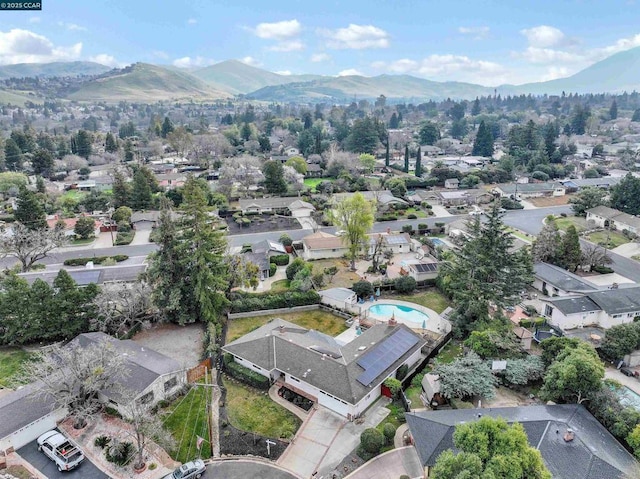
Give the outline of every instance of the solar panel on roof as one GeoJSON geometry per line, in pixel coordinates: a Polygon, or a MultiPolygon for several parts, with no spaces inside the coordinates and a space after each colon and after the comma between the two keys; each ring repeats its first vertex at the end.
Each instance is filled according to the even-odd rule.
{"type": "Polygon", "coordinates": [[[423,273],[428,272],[436,271],[437,269],[437,264],[435,263],[428,263],[424,264],[418,264],[414,265],[416,271],[423,273]]]}
{"type": "Polygon", "coordinates": [[[374,380],[414,346],[418,343],[418,338],[408,331],[401,329],[394,333],[372,350],[359,359],[356,363],[365,370],[356,380],[365,386],[369,386],[374,380]]]}
{"type": "Polygon", "coordinates": [[[385,241],[389,244],[404,244],[408,242],[404,236],[397,235],[399,236],[387,236],[385,241]]]}

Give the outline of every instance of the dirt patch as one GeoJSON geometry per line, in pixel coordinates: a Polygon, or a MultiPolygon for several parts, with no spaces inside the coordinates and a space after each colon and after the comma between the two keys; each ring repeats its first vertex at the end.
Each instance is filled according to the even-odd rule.
{"type": "Polygon", "coordinates": [[[530,198],[526,200],[531,203],[537,207],[546,207],[566,205],[568,204],[571,197],[570,195],[562,195],[564,196],[552,197],[546,197],[530,198]]]}
{"type": "Polygon", "coordinates": [[[184,367],[188,368],[196,366],[201,360],[203,353],[203,341],[204,329],[201,324],[192,324],[184,326],[180,326],[175,324],[161,324],[153,326],[138,333],[132,339],[137,343],[161,353],[175,360],[184,367]]]}
{"type": "Polygon", "coordinates": [[[301,229],[303,228],[295,218],[286,216],[264,215],[249,215],[242,218],[250,220],[250,224],[239,225],[232,217],[226,218],[226,222],[228,226],[228,236],[235,235],[278,231],[301,229]]]}
{"type": "Polygon", "coordinates": [[[496,394],[495,398],[489,401],[485,399],[482,403],[482,407],[486,408],[505,407],[514,407],[525,406],[539,403],[535,399],[530,399],[527,395],[512,390],[505,387],[498,387],[494,390],[496,394]]]}
{"type": "Polygon", "coordinates": [[[349,261],[345,259],[325,259],[309,261],[313,268],[313,274],[323,273],[326,268],[337,267],[338,271],[336,275],[332,277],[326,276],[324,279],[327,286],[332,288],[339,287],[351,288],[353,284],[361,279],[357,273],[351,270],[349,261]]]}

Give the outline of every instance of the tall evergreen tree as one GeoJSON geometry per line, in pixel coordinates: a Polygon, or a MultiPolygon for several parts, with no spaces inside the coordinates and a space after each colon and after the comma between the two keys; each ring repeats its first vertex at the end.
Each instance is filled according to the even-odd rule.
{"type": "Polygon", "coordinates": [[[486,125],[484,120],[482,120],[479,126],[475,140],[473,146],[472,155],[477,156],[492,157],[494,150],[494,141],[493,136],[490,130],[486,125]]]}
{"type": "Polygon", "coordinates": [[[90,133],[84,130],[79,130],[76,136],[74,137],[75,141],[75,149],[74,153],[86,159],[88,159],[92,152],[92,138],[90,133]]]}
{"type": "Polygon", "coordinates": [[[115,170],[113,173],[113,186],[112,190],[113,194],[113,207],[117,209],[122,206],[128,206],[130,201],[131,189],[129,185],[126,181],[124,174],[119,170],[115,170]]]}
{"type": "Polygon", "coordinates": [[[23,185],[20,187],[17,199],[17,207],[14,213],[15,219],[24,225],[27,229],[32,230],[47,228],[46,216],[44,208],[36,193],[32,192],[23,185]]]}
{"type": "Polygon", "coordinates": [[[142,170],[142,168],[138,168],[134,174],[133,179],[133,186],[131,191],[130,206],[133,210],[144,210],[150,208],[152,204],[152,193],[146,176],[142,170]]]}
{"type": "Polygon", "coordinates": [[[46,149],[42,148],[38,148],[34,153],[31,160],[33,170],[36,175],[41,175],[45,177],[49,177],[53,169],[54,164],[54,160],[52,154],[46,149]]]}
{"type": "Polygon", "coordinates": [[[389,137],[387,137],[385,155],[385,166],[388,167],[389,167],[390,163],[390,152],[389,137]]]}
{"type": "Polygon", "coordinates": [[[175,130],[172,122],[171,121],[168,117],[165,117],[161,128],[161,134],[162,138],[166,138],[168,134],[175,130]]]}
{"type": "Polygon", "coordinates": [[[278,161],[270,160],[264,163],[262,170],[265,178],[264,183],[266,188],[269,193],[274,193],[278,194],[287,192],[287,184],[284,178],[284,172],[282,164],[278,161]]]}
{"type": "Polygon", "coordinates": [[[399,121],[398,116],[395,111],[391,117],[389,121],[389,128],[392,129],[398,129],[399,125],[399,121]]]}
{"type": "Polygon", "coordinates": [[[422,158],[421,147],[418,147],[416,158],[415,175],[415,176],[419,178],[422,177],[423,171],[422,173],[422,168],[421,164],[422,158]]]}
{"type": "Polygon", "coordinates": [[[578,233],[574,225],[571,225],[563,236],[560,247],[560,262],[563,267],[571,271],[576,271],[582,262],[582,253],[578,233]]]}
{"type": "Polygon", "coordinates": [[[532,245],[532,257],[534,262],[544,262],[553,264],[557,264],[560,252],[561,240],[559,230],[553,217],[548,217],[541,231],[532,245]]]}
{"type": "Polygon", "coordinates": [[[440,131],[437,125],[431,121],[427,121],[422,124],[418,133],[418,137],[421,145],[434,145],[441,137],[440,131]]]}
{"type": "Polygon", "coordinates": [[[610,201],[611,207],[632,215],[640,215],[640,178],[636,178],[629,172],[618,184],[611,188],[610,201]]]}
{"type": "Polygon", "coordinates": [[[616,100],[614,99],[612,102],[612,103],[609,110],[610,119],[614,120],[617,119],[618,115],[618,109],[616,100]]]}
{"type": "Polygon", "coordinates": [[[16,142],[12,138],[8,138],[5,142],[4,149],[5,165],[8,170],[13,171],[18,171],[22,169],[23,157],[23,153],[16,142]]]}
{"type": "Polygon", "coordinates": [[[481,112],[481,108],[479,98],[478,100],[477,96],[473,103],[471,111],[471,115],[473,116],[476,116],[480,114],[481,112]]]}
{"type": "Polygon", "coordinates": [[[404,165],[404,172],[407,173],[409,172],[409,150],[408,145],[405,146],[404,165]]]}
{"type": "Polygon", "coordinates": [[[105,151],[111,153],[116,153],[118,150],[118,145],[114,135],[112,133],[108,132],[105,139],[105,151]]]}

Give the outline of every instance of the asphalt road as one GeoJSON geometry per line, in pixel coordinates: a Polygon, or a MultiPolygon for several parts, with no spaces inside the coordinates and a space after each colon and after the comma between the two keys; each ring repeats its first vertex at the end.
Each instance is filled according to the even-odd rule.
{"type": "Polygon", "coordinates": [[[234,460],[232,461],[217,461],[207,466],[207,472],[201,477],[206,478],[243,479],[298,479],[298,477],[279,468],[270,464],[256,461],[246,460],[234,460]]]}
{"type": "Polygon", "coordinates": [[[101,471],[86,457],[82,464],[72,471],[59,472],[54,462],[37,449],[37,445],[36,440],[23,447],[18,449],[17,453],[28,462],[42,473],[49,479],[66,479],[70,478],[83,479],[109,479],[110,477],[101,471]]]}

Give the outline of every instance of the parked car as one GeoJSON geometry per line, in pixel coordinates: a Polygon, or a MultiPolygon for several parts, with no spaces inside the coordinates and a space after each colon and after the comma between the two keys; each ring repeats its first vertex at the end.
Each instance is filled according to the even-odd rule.
{"type": "Polygon", "coordinates": [[[630,369],[627,367],[622,367],[620,370],[621,373],[629,377],[634,376],[634,371],[630,369]]]}
{"type": "Polygon", "coordinates": [[[173,473],[167,475],[162,479],[189,479],[200,478],[205,471],[206,467],[204,463],[201,459],[196,459],[196,460],[188,462],[176,469],[173,473]]]}
{"type": "Polygon", "coordinates": [[[37,438],[38,450],[42,452],[54,462],[56,463],[58,471],[68,471],[77,467],[84,459],[84,454],[77,445],[67,438],[61,433],[55,430],[51,430],[43,434],[37,438]]]}

